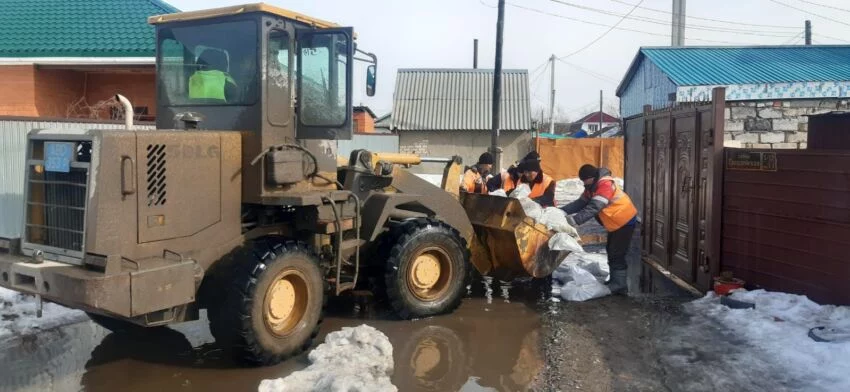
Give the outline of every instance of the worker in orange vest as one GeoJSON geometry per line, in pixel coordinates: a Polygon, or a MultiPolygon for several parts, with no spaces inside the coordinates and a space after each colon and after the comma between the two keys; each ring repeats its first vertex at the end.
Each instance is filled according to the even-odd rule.
{"type": "Polygon", "coordinates": [[[520,180],[520,174],[517,168],[518,163],[513,163],[507,170],[503,170],[500,174],[491,178],[487,183],[488,191],[493,192],[499,189],[505,190],[506,194],[510,194],[516,187],[520,180]]]}
{"type": "Polygon", "coordinates": [[[484,152],[480,156],[476,165],[467,168],[464,174],[461,186],[461,192],[487,194],[488,190],[486,183],[490,172],[494,163],[494,158],[492,154],[488,152],[484,152]]]}
{"type": "Polygon", "coordinates": [[[612,293],[618,294],[627,293],[627,263],[626,258],[637,222],[637,210],[630,198],[617,184],[608,169],[595,167],[588,164],[581,167],[579,171],[579,177],[584,183],[585,191],[579,199],[561,208],[567,215],[568,222],[574,226],[580,225],[594,218],[603,225],[608,233],[606,246],[607,256],[611,273],[611,277],[608,285],[612,293]]]}
{"type": "Polygon", "coordinates": [[[519,164],[517,169],[521,174],[520,182],[527,184],[531,190],[529,197],[543,207],[548,207],[555,206],[555,194],[556,182],[548,175],[544,173],[541,167],[539,154],[533,151],[524,157],[519,164]]]}

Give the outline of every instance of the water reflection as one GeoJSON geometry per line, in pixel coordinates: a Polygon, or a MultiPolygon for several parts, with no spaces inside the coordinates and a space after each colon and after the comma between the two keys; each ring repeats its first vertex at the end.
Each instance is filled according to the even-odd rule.
{"type": "MultiPolygon", "coordinates": [[[[67,391],[148,391],[155,390],[242,391],[255,390],[261,379],[282,377],[307,366],[305,354],[274,367],[244,369],[231,362],[227,354],[214,343],[204,320],[178,326],[174,329],[158,328],[140,336],[110,334],[89,322],[68,326],[34,336],[11,339],[0,343],[0,390],[67,391]]],[[[375,305],[373,301],[341,300],[331,306],[317,342],[321,342],[326,334],[346,326],[369,324],[385,333],[394,347],[395,370],[392,379],[400,391],[513,391],[526,389],[542,370],[543,362],[540,350],[540,320],[535,311],[523,302],[539,297],[539,287],[529,283],[498,284],[499,300],[493,301],[492,281],[479,281],[472,284],[473,298],[467,298],[456,312],[450,315],[414,321],[395,321],[384,307],[375,305]]]]}

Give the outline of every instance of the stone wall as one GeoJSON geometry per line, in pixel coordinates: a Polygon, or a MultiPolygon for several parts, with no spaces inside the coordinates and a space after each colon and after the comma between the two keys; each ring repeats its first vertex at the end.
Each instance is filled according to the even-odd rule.
{"type": "Polygon", "coordinates": [[[850,101],[843,99],[824,99],[820,100],[751,101],[735,101],[727,102],[724,140],[739,142],[742,148],[806,149],[807,143],[808,119],[807,115],[824,113],[836,110],[847,110],[850,106],[850,101]]]}

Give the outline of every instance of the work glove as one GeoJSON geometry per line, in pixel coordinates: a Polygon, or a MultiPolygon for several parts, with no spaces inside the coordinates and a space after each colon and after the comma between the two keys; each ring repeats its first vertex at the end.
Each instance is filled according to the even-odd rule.
{"type": "Polygon", "coordinates": [[[573,227],[577,227],[578,226],[575,221],[572,215],[567,215],[566,218],[568,224],[573,227]]]}

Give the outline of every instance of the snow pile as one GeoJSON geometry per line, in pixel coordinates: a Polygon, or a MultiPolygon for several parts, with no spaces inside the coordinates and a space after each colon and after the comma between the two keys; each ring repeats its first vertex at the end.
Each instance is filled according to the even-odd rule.
{"type": "Polygon", "coordinates": [[[604,284],[609,278],[610,272],[606,255],[593,253],[573,252],[562,262],[552,275],[553,279],[552,293],[568,301],[584,301],[609,295],[611,290],[604,284]]]}
{"type": "Polygon", "coordinates": [[[259,384],[258,392],[296,392],[305,391],[340,392],[394,392],[398,390],[391,382],[390,377],[393,372],[394,363],[391,343],[385,335],[376,329],[367,325],[363,325],[356,327],[345,327],[340,331],[333,332],[327,335],[325,342],[312,351],[308,356],[311,365],[303,370],[295,372],[282,379],[264,380],[259,384]]]}
{"type": "Polygon", "coordinates": [[[686,305],[686,310],[695,315],[708,318],[727,327],[752,346],[763,351],[776,362],[776,366],[788,372],[801,372],[807,375],[813,390],[850,391],[850,342],[823,343],[814,341],[808,335],[810,329],[823,326],[831,330],[850,331],[850,307],[820,306],[804,296],[760,290],[752,291],[739,290],[732,293],[731,299],[755,304],[755,309],[732,309],[722,305],[718,296],[713,293],[686,305]]]}
{"type": "Polygon", "coordinates": [[[37,302],[34,296],[23,294],[0,287],[0,340],[13,336],[30,334],[38,330],[42,330],[86,320],[87,316],[82,311],[70,309],[56,304],[45,302],[43,306],[43,313],[42,318],[36,318],[37,302]]]}

